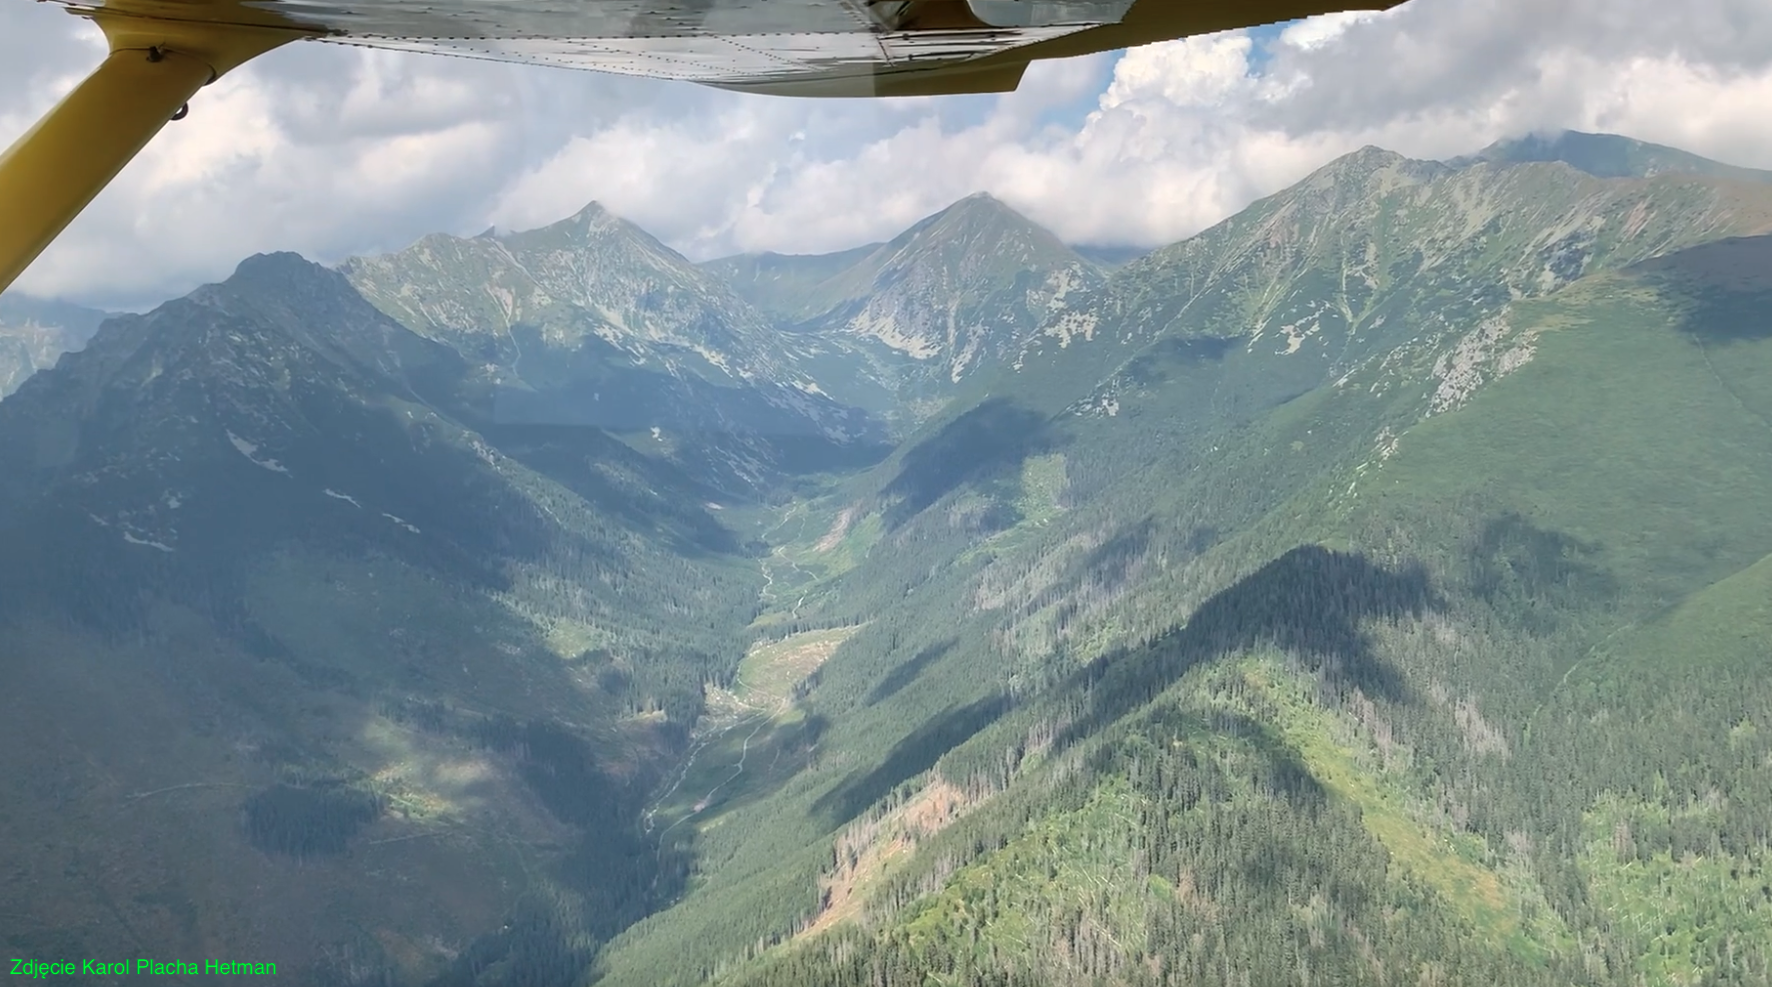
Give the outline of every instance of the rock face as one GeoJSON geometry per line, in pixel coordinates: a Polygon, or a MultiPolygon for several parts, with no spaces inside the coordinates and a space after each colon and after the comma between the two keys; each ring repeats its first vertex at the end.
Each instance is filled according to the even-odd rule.
{"type": "Polygon", "coordinates": [[[844,355],[856,368],[846,385],[898,396],[901,405],[887,410],[912,425],[958,391],[960,385],[988,377],[1017,352],[1031,333],[1080,294],[1104,284],[1104,273],[1042,228],[987,194],[970,197],[919,223],[887,244],[824,256],[745,255],[706,264],[756,300],[779,325],[833,353],[844,355]]]}

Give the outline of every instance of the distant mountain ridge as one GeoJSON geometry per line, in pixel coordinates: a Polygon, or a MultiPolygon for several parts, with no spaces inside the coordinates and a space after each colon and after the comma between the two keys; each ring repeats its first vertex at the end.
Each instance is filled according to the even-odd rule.
{"type": "Polygon", "coordinates": [[[860,378],[906,405],[897,416],[913,423],[941,405],[961,382],[992,374],[1040,323],[1068,304],[1068,298],[1104,283],[1102,271],[1047,231],[988,194],[979,192],[923,220],[886,244],[821,256],[746,255],[709,262],[703,267],[750,289],[781,328],[833,352],[827,362],[860,363],[860,378]]]}
{"type": "Polygon", "coordinates": [[[0,399],[10,394],[30,375],[54,364],[61,354],[84,346],[108,313],[68,303],[35,299],[14,293],[0,295],[0,399]]]}
{"type": "Polygon", "coordinates": [[[1772,231],[1772,190],[1757,183],[1718,183],[1702,175],[1671,171],[1643,180],[1600,179],[1560,162],[1482,162],[1456,167],[1368,147],[1331,163],[1291,188],[1260,201],[1225,222],[1118,270],[1105,286],[1044,325],[1017,359],[1018,371],[998,384],[1053,399],[1092,376],[1082,368],[1089,360],[1112,380],[1090,399],[1108,408],[1121,385],[1132,389],[1144,363],[1169,365],[1161,348],[1214,340],[1276,359],[1263,369],[1260,389],[1292,393],[1386,355],[1429,327],[1456,326],[1496,314],[1512,302],[1548,293],[1593,271],[1614,268],[1716,238],[1772,231]]]}
{"type": "Polygon", "coordinates": [[[1686,151],[1616,135],[1587,133],[1566,130],[1501,140],[1474,154],[1448,161],[1454,167],[1464,167],[1481,162],[1503,163],[1560,162],[1599,178],[1650,178],[1664,174],[1683,174],[1757,183],[1772,183],[1772,171],[1747,168],[1721,163],[1686,151]]]}
{"type": "Polygon", "coordinates": [[[436,234],[392,255],[347,260],[339,269],[368,300],[415,333],[444,342],[475,364],[494,388],[493,415],[505,423],[592,426],[635,436],[661,453],[743,487],[753,486],[804,445],[867,448],[885,433],[868,415],[830,397],[806,370],[807,356],[794,340],[775,333],[758,312],[721,282],[641,230],[594,203],[570,218],[540,229],[464,239],[436,234]]]}

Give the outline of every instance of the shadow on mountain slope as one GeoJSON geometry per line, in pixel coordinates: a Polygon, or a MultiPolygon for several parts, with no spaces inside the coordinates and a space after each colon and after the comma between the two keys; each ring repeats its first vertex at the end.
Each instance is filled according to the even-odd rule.
{"type": "Polygon", "coordinates": [[[1597,560],[1599,546],[1556,531],[1540,528],[1518,513],[1506,512],[1485,522],[1467,549],[1467,577],[1472,593],[1492,606],[1502,618],[1537,633],[1547,633],[1555,628],[1558,614],[1577,607],[1583,602],[1607,599],[1618,591],[1618,582],[1597,560]]]}
{"type": "Polygon", "coordinates": [[[942,642],[923,648],[909,660],[891,669],[875,686],[869,693],[865,701],[866,705],[872,706],[893,696],[909,685],[931,664],[945,655],[956,646],[958,640],[950,638],[942,642]]]}
{"type": "Polygon", "coordinates": [[[814,802],[811,812],[824,817],[834,827],[854,818],[902,783],[933,767],[943,754],[977,734],[1011,709],[1011,700],[1005,695],[993,695],[969,704],[953,706],[929,720],[894,746],[880,765],[868,772],[852,776],[814,802]]]}
{"type": "Polygon", "coordinates": [[[712,516],[704,504],[721,499],[719,494],[637,453],[599,428],[570,425],[508,425],[482,425],[481,433],[503,453],[563,485],[598,508],[640,530],[652,532],[669,541],[676,552],[693,557],[742,552],[735,534],[712,516]]]}
{"type": "MultiPolygon", "coordinates": [[[[1116,651],[1095,660],[1057,687],[1055,698],[1084,697],[1085,709],[1056,740],[1057,748],[1071,746],[1102,731],[1152,701],[1191,668],[1208,661],[1266,646],[1293,653],[1331,678],[1393,701],[1405,699],[1408,691],[1397,670],[1377,655],[1361,624],[1367,620],[1418,616],[1444,606],[1423,565],[1411,564],[1392,570],[1361,555],[1309,545],[1293,549],[1205,601],[1186,624],[1141,647],[1116,651]]],[[[899,785],[935,765],[942,756],[1000,719],[1013,706],[1010,697],[996,695],[944,710],[897,743],[877,767],[853,775],[814,803],[813,811],[835,826],[855,817],[899,785]]],[[[1299,778],[1308,773],[1282,743],[1255,723],[1230,724],[1276,758],[1291,758],[1299,778]]]]}
{"type": "Polygon", "coordinates": [[[1726,239],[1683,250],[1633,266],[1629,271],[1643,276],[1686,301],[1686,312],[1679,328],[1699,342],[1722,343],[1772,339],[1772,235],[1726,239]]]}
{"type": "Polygon", "coordinates": [[[1198,336],[1194,337],[1166,337],[1148,345],[1141,354],[1130,361],[1122,372],[1126,379],[1142,386],[1155,386],[1172,381],[1179,370],[1205,363],[1219,363],[1242,340],[1234,337],[1198,336]]]}
{"type": "Polygon", "coordinates": [[[898,474],[881,492],[896,501],[884,512],[887,529],[894,530],[959,487],[1005,474],[1027,458],[1049,448],[1053,440],[1046,417],[1003,398],[991,398],[969,410],[914,446],[903,458],[898,474]]]}
{"type": "Polygon", "coordinates": [[[1397,670],[1376,655],[1360,624],[1365,620],[1417,616],[1443,605],[1424,568],[1416,563],[1392,571],[1357,553],[1344,553],[1312,545],[1293,549],[1207,600],[1185,624],[1141,648],[1115,652],[1091,662],[1067,687],[1088,695],[1088,708],[1061,737],[1061,746],[1082,740],[1151,701],[1194,666],[1224,656],[1264,646],[1279,648],[1314,663],[1336,678],[1388,699],[1404,699],[1406,688],[1397,670]]]}
{"type": "MultiPolygon", "coordinates": [[[[1152,706],[1126,721],[1123,742],[1100,745],[1088,757],[1092,773],[1098,777],[1119,775],[1131,778],[1152,797],[1176,803],[1184,810],[1204,799],[1229,798],[1230,791],[1212,791],[1212,784],[1175,786],[1175,774],[1132,771],[1132,763],[1150,750],[1174,747],[1176,739],[1209,735],[1243,742],[1259,757],[1261,767],[1257,774],[1262,789],[1297,805],[1320,807],[1327,803],[1327,792],[1298,752],[1269,724],[1228,708],[1189,709],[1177,704],[1164,703],[1152,706]]],[[[1200,746],[1183,743],[1178,756],[1191,767],[1200,767],[1200,759],[1211,757],[1200,746]]]]}

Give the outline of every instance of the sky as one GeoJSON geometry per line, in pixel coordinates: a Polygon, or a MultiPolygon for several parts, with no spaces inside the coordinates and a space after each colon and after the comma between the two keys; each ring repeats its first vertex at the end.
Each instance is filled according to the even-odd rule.
{"type": "MultiPolygon", "coordinates": [[[[227,276],[246,255],[289,249],[324,263],[401,248],[426,234],[540,227],[598,201],[696,260],[744,251],[826,252],[884,239],[972,192],[988,191],[1074,244],[1153,247],[1186,238],[1368,143],[1424,159],[1465,155],[1501,138],[1565,129],[1626,134],[1742,165],[1772,169],[1772,4],[1756,0],[1412,0],[1385,14],[1339,15],[1034,66],[1015,94],[924,99],[804,100],[728,93],[692,85],[302,42],[229,74],[204,91],[24,275],[14,290],[114,308],[144,308],[227,276]]],[[[7,145],[99,61],[103,46],[95,29],[52,4],[0,0],[0,146],[7,145]]]]}

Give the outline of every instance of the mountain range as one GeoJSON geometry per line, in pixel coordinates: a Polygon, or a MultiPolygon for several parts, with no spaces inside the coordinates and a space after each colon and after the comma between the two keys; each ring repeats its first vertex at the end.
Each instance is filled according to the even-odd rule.
{"type": "Polygon", "coordinates": [[[12,790],[0,827],[0,940],[18,956],[172,953],[264,957],[299,984],[1059,985],[1213,983],[1753,984],[1772,978],[1772,518],[1772,185],[1766,174],[1619,137],[1565,133],[1511,141],[1444,163],[1363,148],[1192,238],[1136,257],[1080,253],[988,195],[965,199],[888,242],[823,256],[747,255],[695,264],[597,205],[543,230],[425,241],[328,269],[287,253],[250,258],[225,282],[87,332],[86,313],[0,310],[0,325],[64,330],[0,409],[0,747],[12,790]]]}

